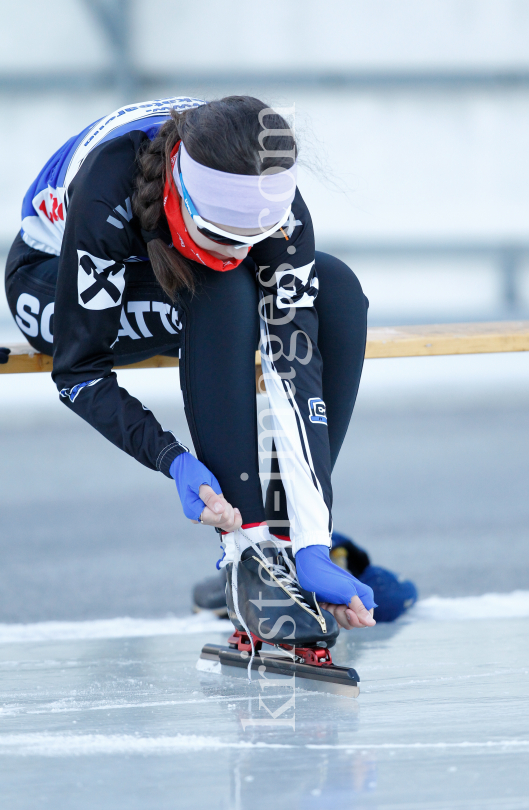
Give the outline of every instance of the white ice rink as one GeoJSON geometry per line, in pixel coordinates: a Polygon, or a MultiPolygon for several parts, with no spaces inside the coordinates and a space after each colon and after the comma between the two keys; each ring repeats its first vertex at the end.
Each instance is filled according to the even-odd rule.
{"type": "Polygon", "coordinates": [[[228,623],[208,618],[144,620],[121,619],[90,622],[0,626],[2,806],[11,810],[35,808],[197,810],[258,810],[265,808],[420,810],[464,809],[525,810],[529,805],[529,591],[510,595],[424,600],[407,619],[371,630],[342,633],[334,655],[336,663],[355,665],[361,677],[361,694],[357,700],[277,687],[263,690],[255,683],[196,671],[198,653],[205,642],[225,643],[228,623]]]}

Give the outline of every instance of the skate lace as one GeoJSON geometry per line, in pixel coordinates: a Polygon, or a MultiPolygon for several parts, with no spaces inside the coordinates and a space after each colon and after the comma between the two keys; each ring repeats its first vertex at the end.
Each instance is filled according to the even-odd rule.
{"type": "Polygon", "coordinates": [[[295,568],[288,556],[284,547],[271,536],[267,543],[267,547],[274,547],[278,553],[275,562],[268,558],[259,547],[243,530],[239,529],[234,532],[234,540],[236,551],[232,572],[232,590],[234,609],[237,617],[251,642],[251,654],[247,669],[249,682],[252,682],[252,666],[255,656],[255,647],[252,635],[240,611],[238,597],[238,565],[240,561],[240,548],[238,535],[239,531],[245,538],[266,568],[296,603],[312,615],[319,622],[319,615],[305,599],[301,592],[295,568]]]}
{"type": "Polygon", "coordinates": [[[252,543],[252,546],[268,569],[273,575],[277,581],[297,603],[307,610],[317,619],[319,615],[305,599],[300,590],[300,586],[295,569],[284,549],[272,539],[271,541],[281,555],[277,557],[278,562],[274,562],[263,554],[261,550],[252,543]]]}
{"type": "Polygon", "coordinates": [[[234,541],[236,552],[234,558],[232,570],[232,578],[231,583],[233,603],[234,609],[238,620],[243,627],[250,641],[251,647],[251,654],[247,669],[248,675],[248,680],[251,684],[252,678],[251,669],[253,661],[255,657],[255,648],[252,635],[240,611],[238,596],[238,567],[240,560],[240,548],[237,529],[234,533],[234,541]]]}

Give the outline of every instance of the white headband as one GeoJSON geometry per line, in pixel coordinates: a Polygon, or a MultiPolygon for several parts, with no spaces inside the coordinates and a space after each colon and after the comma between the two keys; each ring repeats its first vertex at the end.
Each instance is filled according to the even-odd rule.
{"type": "MultiPolygon", "coordinates": [[[[190,156],[182,141],[180,149],[180,166],[185,187],[199,214],[207,221],[237,228],[264,228],[272,226],[282,219],[293,200],[296,189],[297,163],[287,170],[268,169],[262,175],[241,175],[215,170],[198,163],[190,156]]],[[[175,161],[173,176],[180,195],[183,196],[178,173],[178,161],[175,161]]]]}

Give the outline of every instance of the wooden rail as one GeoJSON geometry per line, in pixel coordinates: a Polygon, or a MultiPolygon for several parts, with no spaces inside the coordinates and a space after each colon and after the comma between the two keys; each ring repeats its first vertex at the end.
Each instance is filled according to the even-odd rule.
{"type": "MultiPolygon", "coordinates": [[[[496,322],[384,327],[376,327],[368,329],[366,352],[367,359],[382,358],[529,351],[529,321],[514,321],[512,322],[496,322]]],[[[11,351],[7,364],[0,365],[0,373],[52,372],[52,357],[35,351],[27,343],[7,344],[11,351]]],[[[178,359],[164,356],[156,356],[146,360],[129,366],[116,368],[157,368],[178,366],[178,359]]],[[[256,352],[256,366],[260,366],[260,355],[256,352]]]]}

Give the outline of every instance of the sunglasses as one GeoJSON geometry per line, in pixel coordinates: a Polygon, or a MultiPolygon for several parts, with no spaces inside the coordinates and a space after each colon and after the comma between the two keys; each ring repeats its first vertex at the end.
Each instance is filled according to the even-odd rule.
{"type": "Polygon", "coordinates": [[[282,227],[287,221],[290,215],[291,209],[290,205],[281,220],[271,228],[261,233],[254,236],[239,237],[224,230],[204,220],[199,214],[189,195],[182,177],[180,165],[180,149],[177,156],[178,171],[184,203],[188,212],[200,233],[207,238],[216,243],[227,246],[232,246],[236,248],[249,248],[272,235],[282,227]]]}

